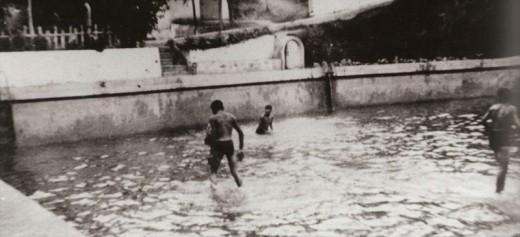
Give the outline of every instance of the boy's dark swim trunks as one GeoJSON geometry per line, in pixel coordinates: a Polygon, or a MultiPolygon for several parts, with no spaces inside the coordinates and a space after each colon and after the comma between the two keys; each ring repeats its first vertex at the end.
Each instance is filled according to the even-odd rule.
{"type": "Polygon", "coordinates": [[[228,141],[217,141],[213,143],[212,149],[212,153],[215,154],[221,154],[230,157],[234,154],[234,145],[232,141],[230,140],[228,141]]]}
{"type": "Polygon", "coordinates": [[[489,134],[489,144],[490,148],[494,151],[498,151],[500,148],[501,147],[510,146],[510,141],[509,132],[507,131],[490,131],[489,134]]]}

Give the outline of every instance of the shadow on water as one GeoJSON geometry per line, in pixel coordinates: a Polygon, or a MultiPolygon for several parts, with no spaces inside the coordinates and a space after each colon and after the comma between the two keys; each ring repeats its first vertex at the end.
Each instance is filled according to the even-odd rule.
{"type": "Polygon", "coordinates": [[[0,179],[12,185],[12,186],[26,194],[33,193],[37,188],[36,182],[32,173],[24,170],[20,170],[15,159],[17,151],[14,127],[12,117],[12,108],[10,104],[6,103],[0,103],[0,179]]]}
{"type": "Polygon", "coordinates": [[[37,183],[34,177],[34,174],[28,171],[21,170],[17,167],[17,163],[15,159],[16,155],[16,148],[12,145],[0,145],[0,177],[4,182],[8,183],[14,187],[25,194],[28,195],[36,191],[37,183]]]}

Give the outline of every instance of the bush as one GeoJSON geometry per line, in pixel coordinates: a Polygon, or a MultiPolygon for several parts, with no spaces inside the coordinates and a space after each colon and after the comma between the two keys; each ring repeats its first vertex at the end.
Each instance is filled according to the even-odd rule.
{"type": "Polygon", "coordinates": [[[11,47],[11,42],[9,38],[1,38],[0,41],[0,52],[3,51],[10,51],[11,47]]]}
{"type": "Polygon", "coordinates": [[[49,48],[48,41],[45,37],[39,36],[38,36],[33,39],[34,50],[48,50],[49,48]]]}
{"type": "Polygon", "coordinates": [[[247,40],[257,38],[264,35],[273,33],[267,28],[259,28],[252,31],[244,30],[227,34],[227,36],[223,34],[219,34],[214,37],[186,37],[184,42],[180,44],[177,44],[178,49],[187,50],[206,49],[222,47],[228,45],[239,43],[247,40]]]}
{"type": "Polygon", "coordinates": [[[97,38],[92,35],[89,35],[85,37],[85,44],[83,48],[84,49],[97,50],[95,51],[101,52],[107,47],[108,43],[107,39],[102,35],[99,35],[97,38]]]}
{"type": "Polygon", "coordinates": [[[27,42],[25,38],[26,37],[20,36],[16,36],[12,38],[12,48],[16,51],[23,51],[31,47],[28,47],[27,42]]]}
{"type": "Polygon", "coordinates": [[[75,41],[67,42],[66,47],[67,50],[78,50],[82,48],[78,42],[77,40],[73,40],[75,41]]]}

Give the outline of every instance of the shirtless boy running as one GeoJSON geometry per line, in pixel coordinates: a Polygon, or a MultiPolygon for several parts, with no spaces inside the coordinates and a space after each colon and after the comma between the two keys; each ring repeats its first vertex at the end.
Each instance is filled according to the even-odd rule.
{"type": "Polygon", "coordinates": [[[490,148],[494,151],[495,157],[500,166],[500,171],[497,178],[496,185],[496,192],[499,193],[504,190],[506,174],[508,169],[509,157],[509,148],[511,145],[510,136],[514,127],[519,130],[520,126],[520,121],[517,114],[517,108],[513,105],[511,105],[512,93],[509,89],[502,88],[497,91],[498,103],[492,105],[485,115],[481,118],[481,123],[485,126],[489,136],[489,142],[490,148]]]}
{"type": "Polygon", "coordinates": [[[232,139],[232,132],[233,128],[238,132],[239,138],[239,145],[240,151],[238,152],[242,154],[244,135],[233,115],[224,111],[224,107],[222,101],[216,100],[211,103],[211,109],[213,114],[209,119],[210,130],[208,136],[207,142],[211,147],[211,156],[209,159],[209,163],[211,171],[210,180],[212,183],[216,183],[216,176],[223,156],[225,155],[228,161],[231,174],[233,176],[238,187],[242,187],[242,182],[237,173],[236,161],[234,155],[234,145],[232,139]]]}

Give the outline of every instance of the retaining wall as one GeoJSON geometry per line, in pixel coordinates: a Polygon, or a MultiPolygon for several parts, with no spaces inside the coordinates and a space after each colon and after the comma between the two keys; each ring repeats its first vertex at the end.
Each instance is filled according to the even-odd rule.
{"type": "Polygon", "coordinates": [[[159,52],[157,48],[138,48],[134,49],[107,49],[101,52],[89,50],[49,51],[15,52],[4,52],[0,53],[0,87],[4,88],[23,87],[38,85],[53,84],[60,84],[80,82],[97,82],[119,80],[126,80],[143,79],[160,77],[162,72],[160,63],[159,52]]]}
{"type": "MultiPolygon", "coordinates": [[[[266,104],[273,104],[277,116],[292,115],[313,112],[327,111],[324,75],[320,68],[292,70],[206,75],[183,75],[167,77],[105,81],[102,86],[99,81],[60,83],[51,83],[21,87],[0,88],[3,102],[11,105],[16,142],[20,146],[70,141],[92,138],[124,135],[193,126],[205,124],[210,114],[209,105],[212,100],[219,99],[224,102],[226,110],[236,115],[239,120],[251,120],[257,118],[266,104]]],[[[468,98],[494,95],[499,87],[510,86],[519,75],[520,57],[501,59],[386,65],[341,67],[333,69],[335,75],[332,81],[332,97],[336,108],[442,99],[468,98]]]]}
{"type": "Polygon", "coordinates": [[[423,64],[412,63],[408,64],[343,67],[335,69],[336,79],[334,83],[334,103],[336,107],[343,108],[354,106],[361,106],[445,99],[458,99],[488,96],[493,96],[500,87],[512,87],[514,80],[520,80],[520,57],[505,59],[452,61],[423,64]]]}
{"type": "Polygon", "coordinates": [[[288,115],[315,111],[321,107],[322,87],[321,82],[300,82],[283,84],[247,86],[231,88],[219,88],[169,91],[153,93],[122,95],[110,97],[96,97],[75,99],[27,102],[13,104],[14,124],[18,145],[34,145],[52,142],[62,142],[101,137],[126,135],[138,133],[183,127],[188,127],[205,124],[211,113],[209,106],[212,100],[219,99],[225,102],[225,110],[234,114],[241,120],[249,120],[254,119],[262,113],[262,108],[269,102],[277,108],[277,113],[281,115],[288,115]]]}

